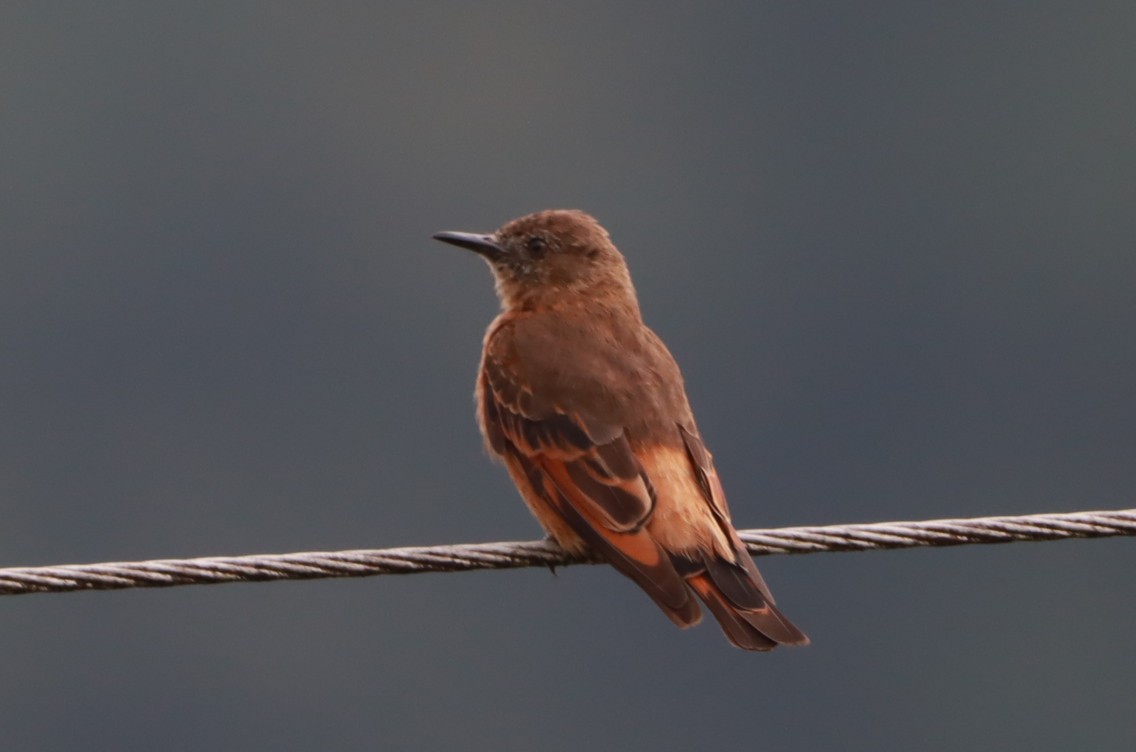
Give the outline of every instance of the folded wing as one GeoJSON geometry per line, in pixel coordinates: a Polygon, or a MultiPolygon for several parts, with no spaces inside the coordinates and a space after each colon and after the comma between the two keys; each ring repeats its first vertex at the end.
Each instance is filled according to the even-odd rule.
{"type": "Polygon", "coordinates": [[[690,626],[700,620],[700,609],[668,553],[644,529],[656,503],[655,491],[631,449],[623,428],[543,401],[517,384],[507,367],[488,353],[482,369],[481,410],[487,439],[493,450],[524,473],[523,491],[526,486],[595,552],[637,583],[678,626],[690,626]]]}

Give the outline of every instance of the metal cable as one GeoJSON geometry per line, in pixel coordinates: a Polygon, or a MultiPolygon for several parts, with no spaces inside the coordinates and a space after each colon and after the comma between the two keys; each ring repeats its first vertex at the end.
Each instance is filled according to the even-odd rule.
{"type": "MultiPolygon", "coordinates": [[[[598,561],[570,556],[552,542],[502,542],[403,548],[159,560],[0,569],[0,595],[258,581],[289,580],[533,567],[557,567],[598,561]]],[[[1123,510],[918,521],[796,527],[740,531],[741,537],[753,555],[849,551],[1122,536],[1136,536],[1136,509],[1123,510]]]]}

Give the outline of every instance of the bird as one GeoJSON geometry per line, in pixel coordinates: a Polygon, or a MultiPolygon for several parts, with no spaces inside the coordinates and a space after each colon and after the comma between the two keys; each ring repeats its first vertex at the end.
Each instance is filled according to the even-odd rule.
{"type": "Polygon", "coordinates": [[[478,422],[489,454],[503,463],[523,499],[550,539],[572,554],[598,556],[637,584],[678,627],[687,628],[700,622],[702,601],[735,647],[766,652],[780,645],[806,645],[810,639],[777,608],[769,589],[733,527],[723,487],[694,420],[678,365],[662,341],[644,322],[625,259],[595,218],[579,210],[544,210],[515,219],[488,234],[446,231],[432,238],[479,254],[491,268],[502,309],[486,330],[475,392],[478,422]]]}

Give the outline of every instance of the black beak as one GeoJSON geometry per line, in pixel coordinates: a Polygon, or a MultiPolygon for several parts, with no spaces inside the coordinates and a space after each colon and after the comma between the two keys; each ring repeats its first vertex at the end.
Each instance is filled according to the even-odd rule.
{"type": "Polygon", "coordinates": [[[441,232],[433,235],[434,239],[472,251],[490,260],[494,260],[505,252],[492,235],[487,235],[462,232],[441,232]]]}

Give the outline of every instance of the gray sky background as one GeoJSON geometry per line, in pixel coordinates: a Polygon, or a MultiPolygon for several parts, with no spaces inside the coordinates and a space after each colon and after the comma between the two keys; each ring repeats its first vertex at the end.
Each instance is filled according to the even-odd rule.
{"type": "MultiPolygon", "coordinates": [[[[629,259],[646,317],[675,353],[740,527],[1133,507],[1136,478],[1136,4],[1134,3],[726,3],[678,5],[585,3],[3,3],[0,26],[0,566],[537,538],[539,533],[502,471],[484,458],[470,400],[481,335],[496,309],[489,275],[478,259],[428,239],[438,229],[488,230],[532,209],[576,206],[597,215],[629,259]]],[[[8,750],[386,749],[575,750],[742,748],[1128,750],[1136,733],[1136,551],[1131,540],[769,558],[761,564],[785,610],[813,637],[812,647],[753,656],[730,648],[713,624],[680,633],[625,579],[603,568],[79,594],[0,599],[0,742],[8,750]]]]}

